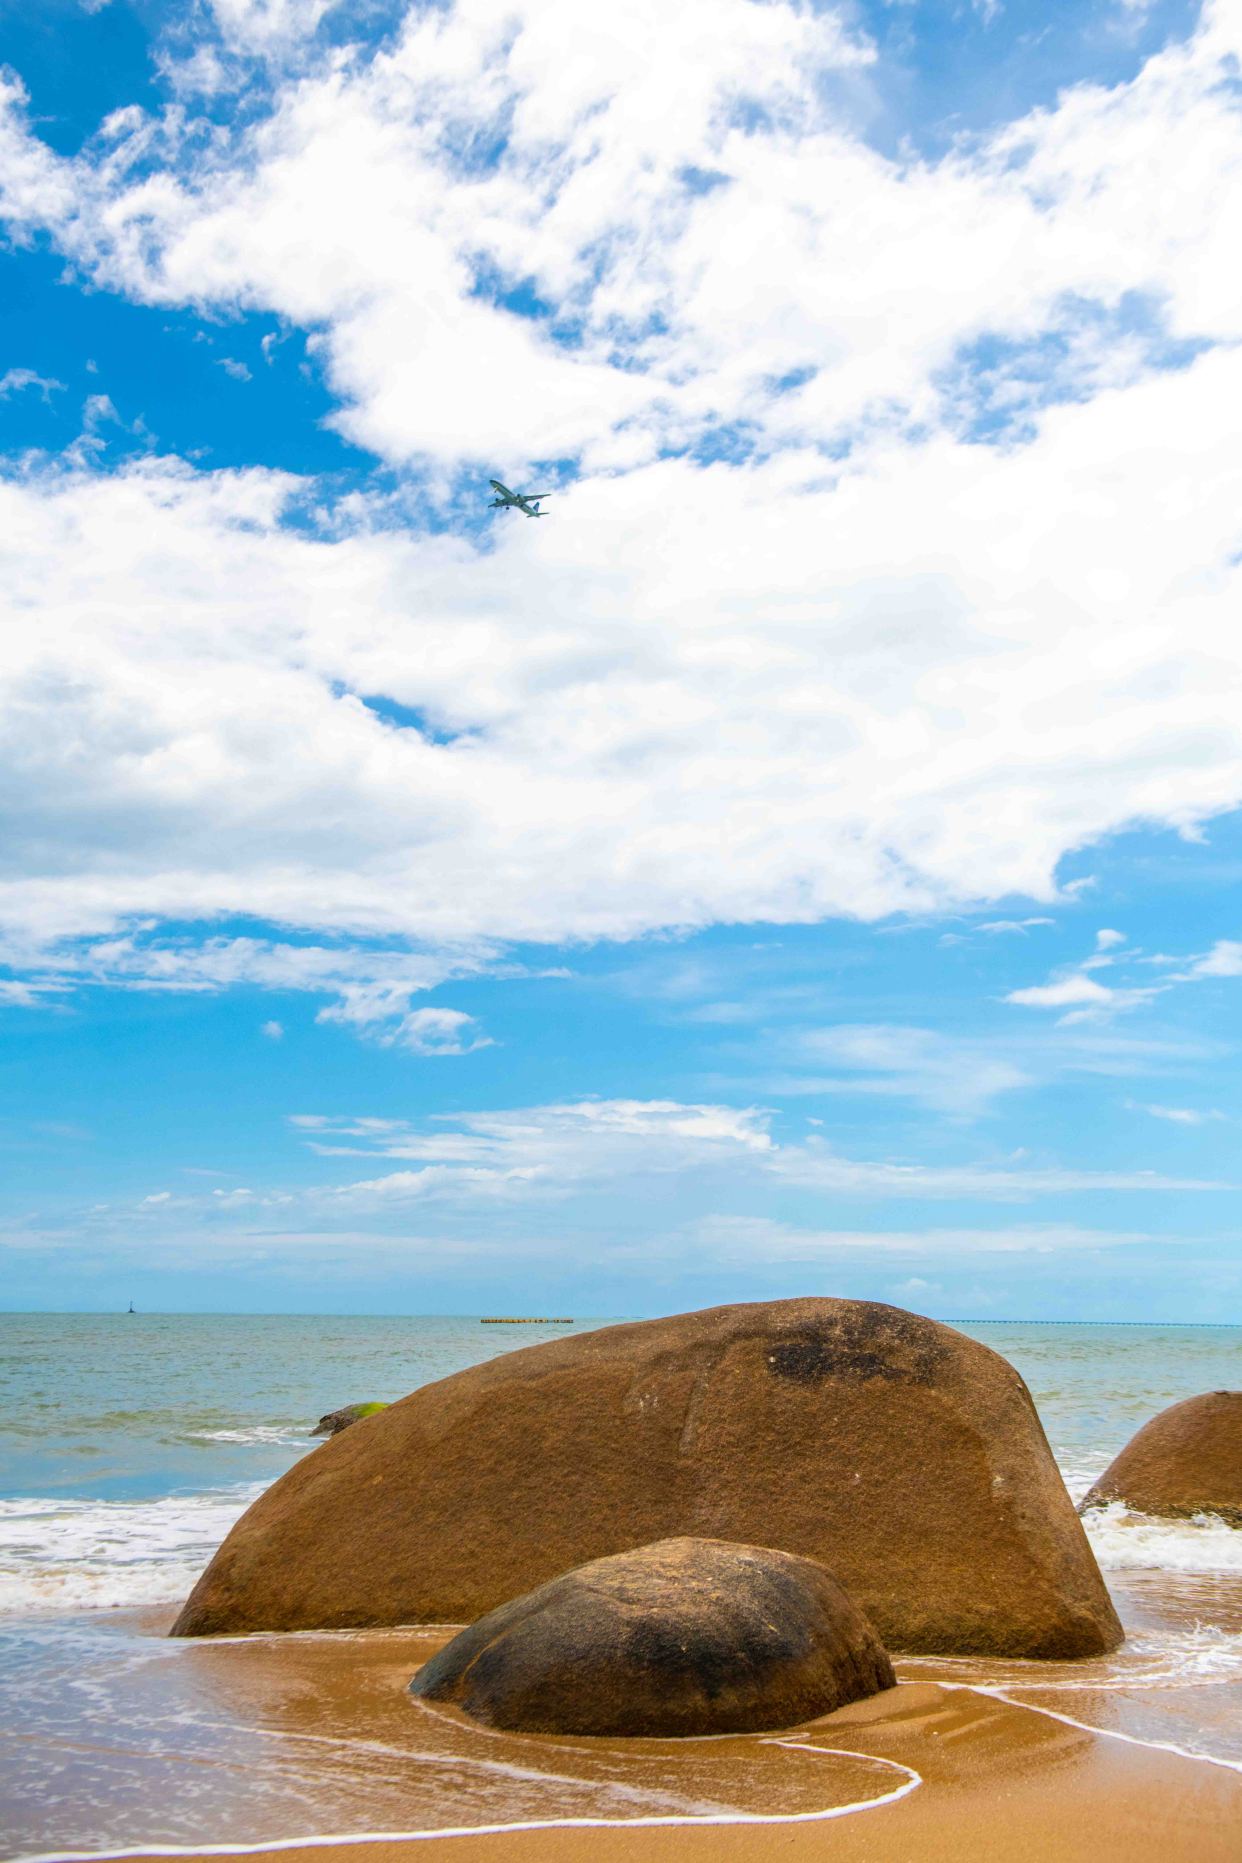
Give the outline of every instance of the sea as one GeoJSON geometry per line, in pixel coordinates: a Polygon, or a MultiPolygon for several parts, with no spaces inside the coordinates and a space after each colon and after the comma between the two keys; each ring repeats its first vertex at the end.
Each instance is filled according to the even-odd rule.
{"type": "MultiPolygon", "coordinates": [[[[482,1325],[479,1317],[0,1314],[0,1756],[8,1755],[0,1798],[0,1840],[12,1855],[94,1854],[132,1844],[198,1844],[209,1834],[254,1842],[322,1828],[314,1767],[284,1741],[263,1792],[253,1786],[254,1715],[203,1708],[204,1672],[168,1662],[167,1623],[230,1526],[268,1484],[315,1445],[311,1431],[319,1415],[349,1403],[390,1399],[514,1347],[614,1322],[582,1318],[569,1325],[482,1325]],[[152,1770],[187,1754],[213,1777],[213,1822],[206,1833],[194,1792],[151,1790],[152,1770]],[[246,1751],[251,1785],[221,1810],[220,1784],[246,1751]]],[[[1150,1520],[1116,1505],[1087,1514],[1084,1525],[1128,1631],[1118,1654],[1095,1664],[903,1663],[902,1675],[952,1677],[1066,1721],[1242,1770],[1242,1532],[1208,1515],[1184,1523],[1150,1520]]],[[[1077,1500],[1141,1423],[1178,1398],[1242,1384],[1242,1328],[1011,1322],[960,1326],[1013,1362],[1029,1386],[1070,1492],[1077,1500]]],[[[420,1815],[447,1829],[466,1791],[476,1829],[486,1769],[420,1815]]],[[[375,1829],[377,1778],[368,1776],[355,1817],[338,1793],[330,1829],[375,1829]]],[[[314,1640],[284,1639],[313,1668],[314,1640]]],[[[512,1798],[513,1779],[486,1788],[512,1798]]]]}

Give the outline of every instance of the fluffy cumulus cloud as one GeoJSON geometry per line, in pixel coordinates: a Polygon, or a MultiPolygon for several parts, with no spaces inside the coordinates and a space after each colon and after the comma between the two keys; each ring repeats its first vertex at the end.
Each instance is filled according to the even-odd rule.
{"type": "Polygon", "coordinates": [[[490,1044],[490,1039],[480,1032],[476,1020],[467,1013],[446,1007],[408,1008],[409,995],[406,987],[374,986],[348,984],[339,1003],[319,1011],[319,1022],[338,1021],[372,1036],[383,1045],[400,1047],[424,1056],[454,1056],[467,1054],[490,1044]]]}
{"type": "Polygon", "coordinates": [[[282,47],[312,34],[332,5],[332,0],[209,0],[210,9],[224,42],[249,50],[282,47]]]}
{"type": "MultiPolygon", "coordinates": [[[[628,0],[591,19],[561,2],[414,7],[382,48],[306,51],[325,8],[216,0],[222,38],[272,56],[267,100],[207,134],[190,111],[122,111],[76,160],[50,151],[6,78],[0,123],[3,206],[17,238],[42,230],[94,284],[148,303],[265,312],[311,333],[344,430],[449,514],[463,466],[515,474],[550,460],[565,489],[549,522],[426,530],[396,521],[403,504],[361,491],[331,507],[320,487],[262,468],[215,472],[148,455],[106,474],[90,458],[28,460],[0,484],[0,574],[21,623],[3,635],[0,916],[43,989],[50,959],[154,921],[248,915],[336,945],[376,935],[416,944],[439,982],[509,941],[629,937],[657,927],[935,909],[1017,893],[1050,901],[1064,854],[1140,820],[1188,828],[1242,800],[1239,399],[1242,112],[1229,73],[1242,42],[1242,7],[1218,0],[1192,36],[1113,89],[1077,87],[1047,109],[933,162],[879,155],[851,125],[849,86],[874,54],[832,11],[742,0],[628,0]]],[[[424,1052],[459,1052],[484,1038],[465,1023],[419,1022],[402,979],[337,965],[338,1018],[424,1052]]],[[[1109,989],[1084,970],[1014,999],[1090,1011],[1109,989]]]]}

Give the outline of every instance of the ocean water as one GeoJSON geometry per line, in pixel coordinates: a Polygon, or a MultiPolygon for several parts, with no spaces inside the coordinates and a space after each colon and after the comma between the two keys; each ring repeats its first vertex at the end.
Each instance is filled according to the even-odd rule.
{"type": "MultiPolygon", "coordinates": [[[[308,1449],[317,1416],[348,1402],[393,1398],[496,1353],[609,1321],[551,1327],[482,1326],[477,1319],[0,1315],[0,1750],[13,1757],[9,1796],[0,1785],[0,1841],[23,1851],[95,1850],[141,1842],[196,1843],[211,1829],[240,1841],[329,1830],[377,1830],[377,1803],[438,1830],[511,1817],[514,1804],[644,1807],[654,1817],[690,1788],[671,1760],[645,1772],[622,1756],[615,1772],[548,1772],[436,1745],[444,1731],[421,1723],[416,1755],[401,1680],[419,1661],[417,1641],[391,1649],[379,1637],[254,1639],[206,1648],[168,1643],[161,1633],[226,1531],[254,1496],[308,1449]],[[332,1688],[354,1662],[360,1690],[331,1713],[332,1688]],[[332,1808],[322,1804],[322,1742],[335,1743],[332,1808]],[[412,1806],[410,1758],[417,1757],[421,1799],[412,1806]],[[225,1778],[237,1785],[226,1816],[219,1793],[225,1778]],[[392,1683],[385,1693],[372,1686],[376,1663],[392,1683]],[[213,1781],[201,1804],[186,1782],[213,1781]]],[[[1242,1533],[1215,1519],[1157,1523],[1112,1507],[1090,1513],[1085,1524],[1128,1631],[1118,1654],[1093,1664],[903,1663],[903,1677],[964,1684],[1040,1711],[1061,1727],[1099,1729],[1242,1769],[1242,1533]]],[[[1012,1324],[962,1327],[1006,1356],[1026,1377],[1070,1491],[1077,1499],[1140,1424],[1174,1400],[1206,1390],[1242,1387],[1242,1328],[1012,1324]]],[[[803,1756],[780,1774],[796,1803],[827,1789],[823,1763],[803,1756]]],[[[864,1764],[833,1787],[859,1801],[892,1787],[864,1764]]],[[[758,1804],[770,1773],[750,1751],[758,1804]]],[[[713,1805],[725,1774],[708,1789],[704,1772],[693,1790],[713,1805]]]]}
{"type": "Polygon", "coordinates": [[[573,1325],[484,1325],[476,1318],[0,1314],[0,1612],[161,1603],[182,1598],[230,1525],[258,1493],[315,1444],[310,1433],[321,1415],[351,1402],[389,1401],[493,1355],[607,1322],[576,1321],[573,1325]]]}

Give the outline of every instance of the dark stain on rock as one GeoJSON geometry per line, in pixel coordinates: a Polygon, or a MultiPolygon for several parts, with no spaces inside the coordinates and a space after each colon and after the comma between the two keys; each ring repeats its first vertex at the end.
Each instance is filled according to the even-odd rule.
{"type": "Polygon", "coordinates": [[[877,1378],[888,1382],[926,1384],[934,1382],[937,1368],[945,1356],[945,1348],[928,1340],[925,1328],[900,1311],[877,1304],[869,1304],[831,1326],[806,1326],[768,1343],[765,1354],[770,1375],[795,1383],[811,1386],[829,1380],[860,1382],[877,1378]]]}
{"type": "Polygon", "coordinates": [[[772,1345],[767,1356],[767,1362],[774,1375],[796,1383],[809,1385],[821,1382],[836,1371],[838,1357],[826,1336],[809,1333],[772,1345]]]}

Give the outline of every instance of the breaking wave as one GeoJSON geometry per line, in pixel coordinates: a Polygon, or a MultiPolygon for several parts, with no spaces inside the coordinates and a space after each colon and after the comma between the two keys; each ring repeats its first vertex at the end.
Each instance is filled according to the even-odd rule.
{"type": "Polygon", "coordinates": [[[1151,1569],[1188,1574],[1225,1574],[1242,1576],[1242,1532],[1214,1514],[1200,1514],[1184,1520],[1159,1519],[1129,1510],[1123,1503],[1115,1502],[1087,1511],[1082,1521],[1101,1569],[1106,1572],[1151,1569]]]}
{"type": "Polygon", "coordinates": [[[139,1502],[33,1499],[0,1500],[0,1612],[20,1612],[145,1605],[179,1601],[188,1592],[226,1533],[265,1484],[248,1483],[230,1488],[139,1502]]]}

